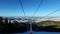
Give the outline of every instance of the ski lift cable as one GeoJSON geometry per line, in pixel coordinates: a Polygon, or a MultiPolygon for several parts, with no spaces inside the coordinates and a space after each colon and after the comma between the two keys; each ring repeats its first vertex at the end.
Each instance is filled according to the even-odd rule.
{"type": "Polygon", "coordinates": [[[46,18],[46,17],[55,13],[60,10],[60,9],[58,9],[54,11],[41,18],[42,20],[42,18],[46,18]]]}
{"type": "Polygon", "coordinates": [[[39,9],[43,2],[43,0],[41,0],[39,3],[38,7],[37,8],[32,17],[35,16],[39,9]]]}
{"type": "Polygon", "coordinates": [[[22,0],[19,0],[23,13],[26,18],[26,15],[22,4],[22,0]]]}

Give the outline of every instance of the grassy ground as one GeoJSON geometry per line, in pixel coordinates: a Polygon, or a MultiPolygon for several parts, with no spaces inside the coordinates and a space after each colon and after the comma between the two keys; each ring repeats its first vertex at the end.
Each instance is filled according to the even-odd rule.
{"type": "Polygon", "coordinates": [[[55,29],[56,28],[60,28],[60,21],[56,21],[46,20],[47,21],[43,21],[36,23],[38,26],[45,26],[56,25],[55,29]]]}

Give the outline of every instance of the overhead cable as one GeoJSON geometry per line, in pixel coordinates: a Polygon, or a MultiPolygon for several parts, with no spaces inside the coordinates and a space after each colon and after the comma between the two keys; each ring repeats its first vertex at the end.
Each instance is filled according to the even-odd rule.
{"type": "Polygon", "coordinates": [[[39,3],[38,7],[37,8],[32,17],[35,16],[39,9],[43,2],[43,0],[41,0],[39,3]]]}
{"type": "Polygon", "coordinates": [[[26,15],[23,7],[22,0],[19,0],[23,13],[26,18],[26,15]]]}
{"type": "Polygon", "coordinates": [[[50,13],[43,17],[41,18],[45,18],[48,17],[48,16],[53,14],[60,10],[60,9],[58,9],[50,13]]]}

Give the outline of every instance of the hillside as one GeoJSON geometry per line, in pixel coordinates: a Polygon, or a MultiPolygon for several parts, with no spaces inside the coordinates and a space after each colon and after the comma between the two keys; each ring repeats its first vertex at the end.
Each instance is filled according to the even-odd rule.
{"type": "Polygon", "coordinates": [[[46,20],[47,21],[43,21],[36,23],[38,26],[47,26],[56,25],[55,29],[56,28],[60,28],[60,21],[56,21],[46,20]]]}

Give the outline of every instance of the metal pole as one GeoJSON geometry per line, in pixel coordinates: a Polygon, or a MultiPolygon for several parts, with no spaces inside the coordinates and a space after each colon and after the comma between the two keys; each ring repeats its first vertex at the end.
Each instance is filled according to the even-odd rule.
{"type": "Polygon", "coordinates": [[[32,23],[30,23],[30,34],[32,34],[32,23]]]}
{"type": "Polygon", "coordinates": [[[29,20],[28,20],[30,24],[30,34],[32,34],[32,25],[33,21],[31,19],[29,20]]]}

